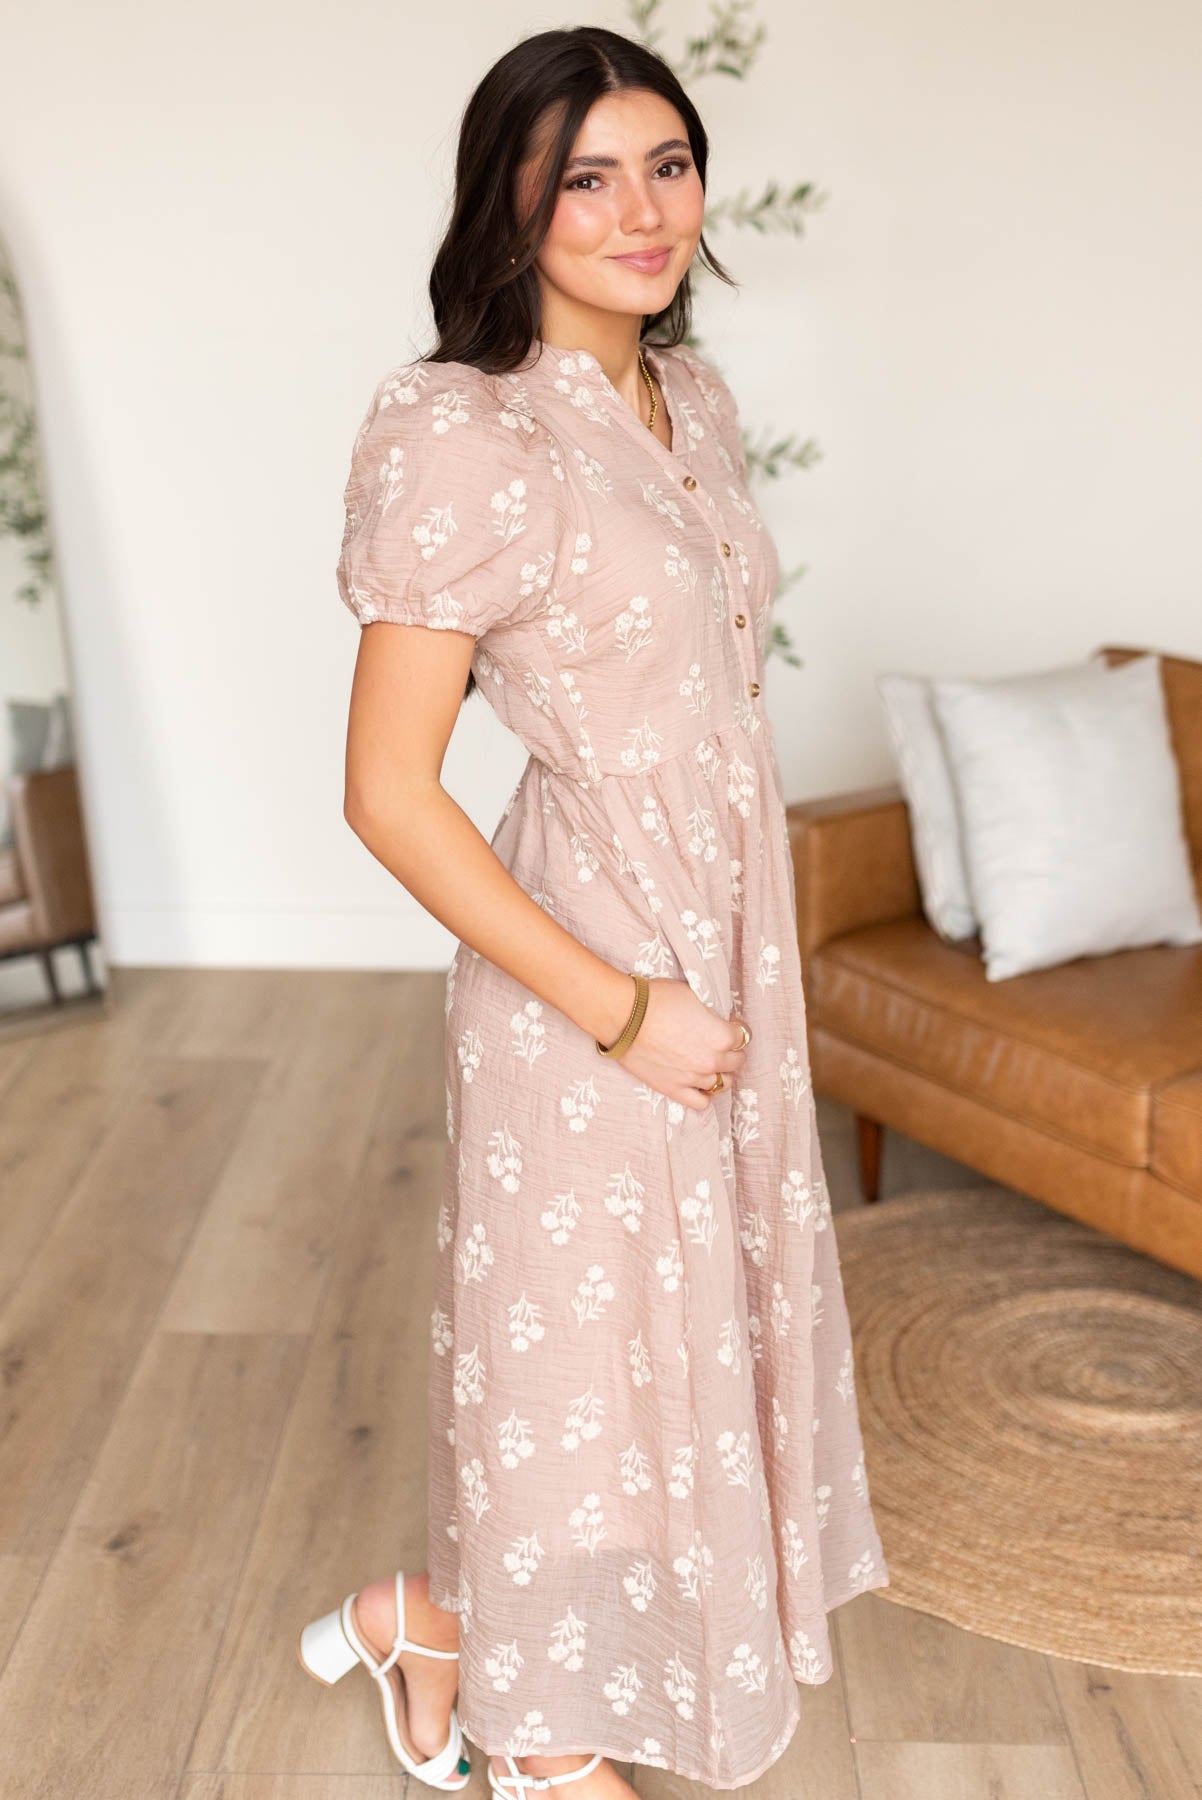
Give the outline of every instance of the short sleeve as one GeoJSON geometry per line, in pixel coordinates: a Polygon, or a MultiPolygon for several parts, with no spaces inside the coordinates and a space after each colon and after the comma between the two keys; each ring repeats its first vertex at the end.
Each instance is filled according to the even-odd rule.
{"type": "Polygon", "coordinates": [[[540,450],[518,415],[506,412],[481,372],[467,365],[418,363],[386,377],[377,387],[355,440],[344,494],[345,524],[336,575],[340,596],[362,626],[380,620],[462,631],[477,637],[529,607],[547,585],[555,558],[559,511],[540,450]]]}

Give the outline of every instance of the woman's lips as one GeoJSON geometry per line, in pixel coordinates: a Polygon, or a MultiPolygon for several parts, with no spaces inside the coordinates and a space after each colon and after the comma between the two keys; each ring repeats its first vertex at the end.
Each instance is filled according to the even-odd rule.
{"type": "Polygon", "coordinates": [[[643,272],[652,273],[659,272],[665,265],[671,253],[670,247],[657,253],[634,253],[613,258],[627,266],[643,272]]]}

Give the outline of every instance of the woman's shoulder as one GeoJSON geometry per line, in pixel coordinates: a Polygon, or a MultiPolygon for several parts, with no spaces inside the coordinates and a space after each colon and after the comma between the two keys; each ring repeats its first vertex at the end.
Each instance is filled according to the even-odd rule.
{"type": "Polygon", "coordinates": [[[376,422],[396,431],[444,440],[461,433],[484,434],[508,431],[503,396],[493,376],[468,363],[417,358],[391,366],[377,381],[369,403],[365,424],[376,422]]]}
{"type": "Polygon", "coordinates": [[[492,475],[507,482],[521,480],[529,486],[531,499],[557,498],[556,459],[542,424],[528,407],[517,405],[505,380],[464,362],[414,359],[391,366],[377,381],[355,438],[353,467],[370,473],[403,461],[449,483],[492,475]]]}

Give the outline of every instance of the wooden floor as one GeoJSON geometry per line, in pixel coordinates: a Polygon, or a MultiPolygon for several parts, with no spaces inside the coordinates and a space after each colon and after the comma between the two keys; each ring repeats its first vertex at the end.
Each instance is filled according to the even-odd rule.
{"type": "MultiPolygon", "coordinates": [[[[113,1015],[0,1045],[0,1792],[9,1800],[390,1800],[432,1792],[397,1769],[383,1735],[374,1687],[358,1670],[333,1690],[315,1685],[295,1659],[299,1625],[369,1579],[425,1563],[425,1402],[429,1277],[444,1134],[442,975],[115,970],[113,1015]]],[[[1123,1674],[1016,1650],[866,1593],[831,1614],[837,1669],[825,1685],[801,1688],[802,1720],[786,1754],[749,1792],[761,1800],[1190,1800],[1202,1794],[1202,1682],[1123,1674]]],[[[893,1138],[886,1143],[885,1193],[973,1180],[970,1173],[893,1138]]],[[[824,1156],[837,1209],[856,1205],[849,1117],[838,1108],[819,1108],[824,1156]]],[[[646,1800],[679,1800],[709,1791],[648,1767],[631,1777],[646,1800]]],[[[485,1796],[484,1758],[476,1753],[470,1795],[485,1796]]]]}

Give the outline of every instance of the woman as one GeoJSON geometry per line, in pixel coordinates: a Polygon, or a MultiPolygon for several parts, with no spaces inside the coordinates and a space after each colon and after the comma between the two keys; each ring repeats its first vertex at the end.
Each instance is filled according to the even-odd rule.
{"type": "Polygon", "coordinates": [[[327,1681],[362,1660],[376,1676],[394,1751],[428,1783],[450,1790],[466,1784],[459,1727],[486,1752],[494,1793],[568,1786],[574,1800],[630,1800],[633,1791],[608,1759],[655,1764],[719,1788],[748,1784],[783,1752],[799,1719],[798,1686],[832,1674],[827,1612],[888,1578],[866,1488],[847,1315],[811,1097],[785,804],[761,684],[778,556],[749,494],[735,402],[717,368],[683,341],[690,321],[689,266],[702,241],[707,138],[670,68],[646,48],[599,27],[534,35],[501,58],[474,94],[462,122],[454,213],[430,280],[439,347],[380,381],[354,446],[338,585],[362,629],[348,734],[346,818],[370,850],[459,940],[447,983],[446,1062],[449,1151],[438,1227],[429,1388],[428,1572],[376,1581],[306,1629],[301,1660],[327,1681]],[[490,845],[439,785],[443,756],[465,686],[477,684],[531,753],[490,845]]]}

